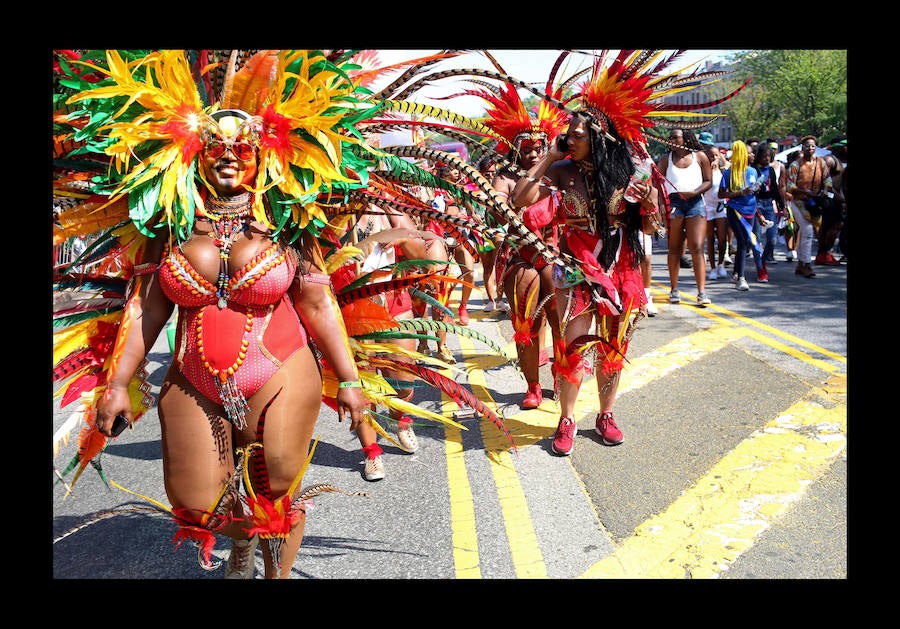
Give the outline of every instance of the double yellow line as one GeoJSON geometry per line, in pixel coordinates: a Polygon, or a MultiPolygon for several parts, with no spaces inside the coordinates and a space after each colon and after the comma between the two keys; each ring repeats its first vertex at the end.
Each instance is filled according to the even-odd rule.
{"type": "MultiPolygon", "coordinates": [[[[846,374],[837,366],[814,355],[825,356],[845,366],[847,358],[720,307],[708,307],[698,312],[719,324],[673,341],[629,362],[618,393],[622,394],[639,388],[747,336],[834,375],[822,388],[813,388],[808,395],[745,439],[662,513],[645,522],[609,556],[589,568],[581,578],[712,578],[726,568],[803,495],[809,484],[827,470],[846,449],[846,374]],[[830,402],[822,405],[823,396],[830,402]]],[[[523,488],[519,482],[505,435],[483,422],[482,436],[490,461],[516,578],[548,578],[523,488]]],[[[447,428],[445,441],[451,508],[451,525],[457,578],[481,578],[475,511],[460,430],[447,428]]],[[[519,413],[514,418],[535,428],[532,442],[516,444],[521,449],[552,435],[559,415],[540,408],[519,413]]],[[[480,400],[496,412],[497,407],[486,384],[484,370],[468,365],[469,384],[480,400]]],[[[586,379],[576,402],[576,418],[595,406],[595,388],[586,379]]],[[[465,337],[458,337],[464,357],[476,354],[473,343],[465,337]]],[[[445,398],[443,412],[452,412],[457,406],[445,398]]]]}

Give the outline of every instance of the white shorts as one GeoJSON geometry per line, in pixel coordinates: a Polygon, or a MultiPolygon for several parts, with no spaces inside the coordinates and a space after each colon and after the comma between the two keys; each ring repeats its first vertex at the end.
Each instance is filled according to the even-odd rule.
{"type": "Polygon", "coordinates": [[[717,206],[705,205],[706,217],[707,221],[711,221],[719,218],[726,219],[726,213],[725,209],[724,202],[719,202],[717,206]]]}

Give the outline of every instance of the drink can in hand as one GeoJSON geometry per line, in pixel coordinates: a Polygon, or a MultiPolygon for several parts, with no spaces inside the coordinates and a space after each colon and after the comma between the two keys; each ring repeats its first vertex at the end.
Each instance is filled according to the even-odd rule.
{"type": "Polygon", "coordinates": [[[640,198],[635,196],[633,184],[636,182],[644,182],[649,180],[652,171],[653,161],[646,157],[645,159],[635,164],[635,171],[633,174],[624,194],[625,200],[634,203],[640,203],[640,198]]]}

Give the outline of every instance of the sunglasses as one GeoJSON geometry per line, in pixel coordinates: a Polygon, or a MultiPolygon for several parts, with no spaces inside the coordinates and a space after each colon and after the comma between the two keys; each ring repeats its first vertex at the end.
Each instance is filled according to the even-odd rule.
{"type": "Polygon", "coordinates": [[[213,159],[217,159],[224,155],[228,149],[241,161],[247,161],[254,157],[256,150],[255,145],[245,142],[231,141],[215,138],[207,141],[204,147],[206,154],[213,159]]]}

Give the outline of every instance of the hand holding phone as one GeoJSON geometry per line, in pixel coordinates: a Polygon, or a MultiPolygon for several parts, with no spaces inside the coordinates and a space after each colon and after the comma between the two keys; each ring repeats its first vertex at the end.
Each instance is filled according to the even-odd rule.
{"type": "Polygon", "coordinates": [[[123,415],[119,413],[114,419],[110,432],[113,437],[119,436],[130,424],[129,420],[123,415]]]}
{"type": "Polygon", "coordinates": [[[556,140],[557,144],[557,148],[564,153],[568,153],[569,149],[568,139],[566,134],[560,134],[556,140]]]}

